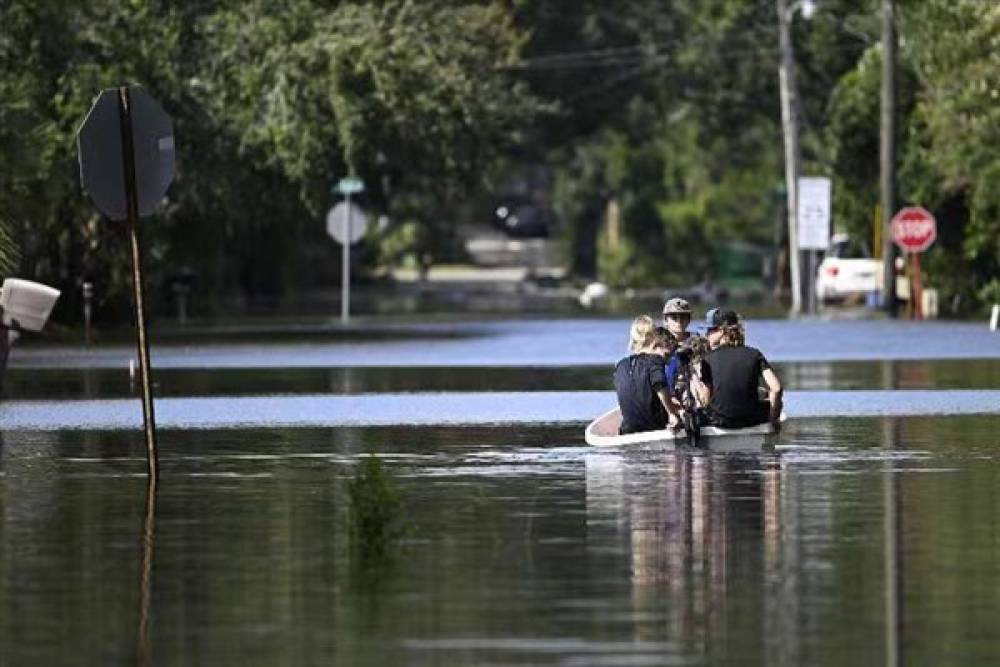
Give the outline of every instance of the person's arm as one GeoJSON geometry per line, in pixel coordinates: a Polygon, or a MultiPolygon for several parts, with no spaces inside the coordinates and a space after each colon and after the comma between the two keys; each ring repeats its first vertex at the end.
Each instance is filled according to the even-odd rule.
{"type": "Polygon", "coordinates": [[[671,398],[669,390],[665,387],[661,387],[656,392],[668,415],[668,427],[676,427],[680,422],[678,411],[678,409],[671,398]]]}
{"type": "Polygon", "coordinates": [[[666,363],[661,366],[657,366],[650,369],[648,380],[652,389],[656,394],[667,413],[668,419],[668,427],[673,427],[680,423],[678,408],[673,404],[671,387],[667,382],[667,365],[666,363]]]}
{"type": "Polygon", "coordinates": [[[774,371],[769,366],[763,370],[762,375],[768,390],[768,400],[770,404],[769,421],[776,429],[780,428],[780,420],[783,404],[783,388],[779,379],[774,371]]]}
{"type": "Polygon", "coordinates": [[[691,387],[695,397],[700,407],[707,407],[711,401],[711,373],[707,363],[702,360],[693,365],[694,371],[691,381],[691,387]]]}

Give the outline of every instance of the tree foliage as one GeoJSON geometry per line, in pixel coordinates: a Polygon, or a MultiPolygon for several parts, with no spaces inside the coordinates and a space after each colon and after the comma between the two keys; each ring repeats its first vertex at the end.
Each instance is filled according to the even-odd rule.
{"type": "Polygon", "coordinates": [[[117,229],[99,218],[78,188],[74,135],[94,96],[103,88],[128,83],[143,83],[174,117],[179,160],[177,176],[164,209],[143,225],[154,289],[164,294],[172,273],[188,269],[197,273],[201,293],[279,294],[291,288],[317,284],[336,271],[338,252],[322,231],[321,213],[333,202],[329,187],[348,172],[362,175],[369,187],[368,203],[377,211],[430,224],[449,214],[447,204],[478,178],[491,157],[511,143],[519,127],[542,108],[502,66],[517,59],[523,39],[502,2],[385,0],[377,2],[336,3],[302,0],[174,4],[149,0],[122,3],[100,0],[82,5],[61,0],[11,0],[0,9],[4,68],[0,76],[0,144],[4,157],[0,204],[22,249],[21,273],[69,288],[84,275],[93,278],[107,304],[121,304],[128,272],[117,229]]]}
{"type": "MultiPolygon", "coordinates": [[[[177,177],[162,211],[143,224],[153,291],[163,301],[174,273],[196,272],[199,294],[216,297],[275,295],[337,281],[339,254],[323,232],[322,213],[333,201],[329,186],[351,172],[365,179],[367,206],[395,223],[359,254],[363,266],[415,252],[426,262],[442,255],[464,208],[509,172],[541,163],[554,173],[553,200],[562,217],[574,273],[632,286],[689,283],[719,274],[718,247],[737,242],[772,248],[781,241],[783,161],[778,103],[777,19],[773,0],[579,0],[570,4],[540,0],[298,0],[213,2],[7,0],[0,5],[0,233],[0,266],[61,286],[71,302],[78,279],[91,278],[106,310],[124,310],[129,268],[119,227],[102,220],[80,190],[76,163],[75,132],[99,89],[126,83],[143,83],[174,117],[179,160],[177,177]]],[[[971,304],[1000,272],[1000,157],[1000,8],[977,0],[899,0],[901,203],[921,203],[937,213],[942,237],[928,255],[929,281],[945,291],[945,305],[971,304]]],[[[880,59],[878,3],[873,0],[823,0],[815,17],[792,19],[802,98],[804,173],[832,176],[836,227],[868,240],[877,201],[880,59]]]]}

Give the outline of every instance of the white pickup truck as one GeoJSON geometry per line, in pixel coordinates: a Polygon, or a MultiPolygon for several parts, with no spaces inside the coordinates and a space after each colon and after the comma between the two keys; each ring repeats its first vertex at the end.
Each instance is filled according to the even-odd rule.
{"type": "Polygon", "coordinates": [[[815,284],[816,296],[821,303],[825,303],[853,298],[862,298],[867,294],[873,292],[881,292],[883,283],[883,271],[881,259],[873,259],[865,247],[845,234],[835,234],[831,239],[830,247],[818,268],[815,284]]]}

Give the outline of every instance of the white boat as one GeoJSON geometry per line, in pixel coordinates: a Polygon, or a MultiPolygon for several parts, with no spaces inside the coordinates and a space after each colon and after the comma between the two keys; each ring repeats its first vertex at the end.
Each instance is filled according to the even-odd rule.
{"type": "MultiPolygon", "coordinates": [[[[585,433],[585,441],[592,446],[618,446],[637,445],[686,440],[688,434],[682,429],[668,429],[649,431],[620,435],[621,417],[620,409],[616,407],[596,419],[587,426],[585,433]]],[[[700,438],[708,438],[714,441],[744,445],[749,444],[763,444],[764,436],[774,432],[774,428],[769,422],[758,426],[736,429],[726,429],[714,426],[703,426],[700,430],[700,438]]],[[[780,417],[782,422],[788,419],[783,411],[780,417]]]]}

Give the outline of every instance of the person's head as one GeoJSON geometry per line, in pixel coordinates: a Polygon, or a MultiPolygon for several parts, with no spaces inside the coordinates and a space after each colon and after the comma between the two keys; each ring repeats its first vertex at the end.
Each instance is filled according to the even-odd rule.
{"type": "Polygon", "coordinates": [[[656,328],[653,319],[647,315],[640,315],[633,320],[630,330],[628,350],[634,354],[647,347],[653,331],[656,328]]]}
{"type": "Polygon", "coordinates": [[[666,355],[672,353],[677,341],[665,327],[658,327],[650,316],[642,315],[634,319],[630,330],[629,351],[634,354],[640,352],[648,352],[666,355]]]}
{"type": "Polygon", "coordinates": [[[675,297],[666,301],[663,308],[663,322],[665,327],[676,337],[685,335],[688,326],[691,320],[691,308],[689,303],[683,298],[675,297]]]}
{"type": "Polygon", "coordinates": [[[724,346],[738,347],[744,345],[744,334],[740,316],[734,311],[727,308],[718,307],[710,310],[706,313],[706,337],[712,349],[724,346]]]}
{"type": "Polygon", "coordinates": [[[659,354],[666,357],[672,354],[677,346],[677,341],[673,334],[665,327],[657,326],[651,333],[646,350],[654,354],[659,354]]]}

